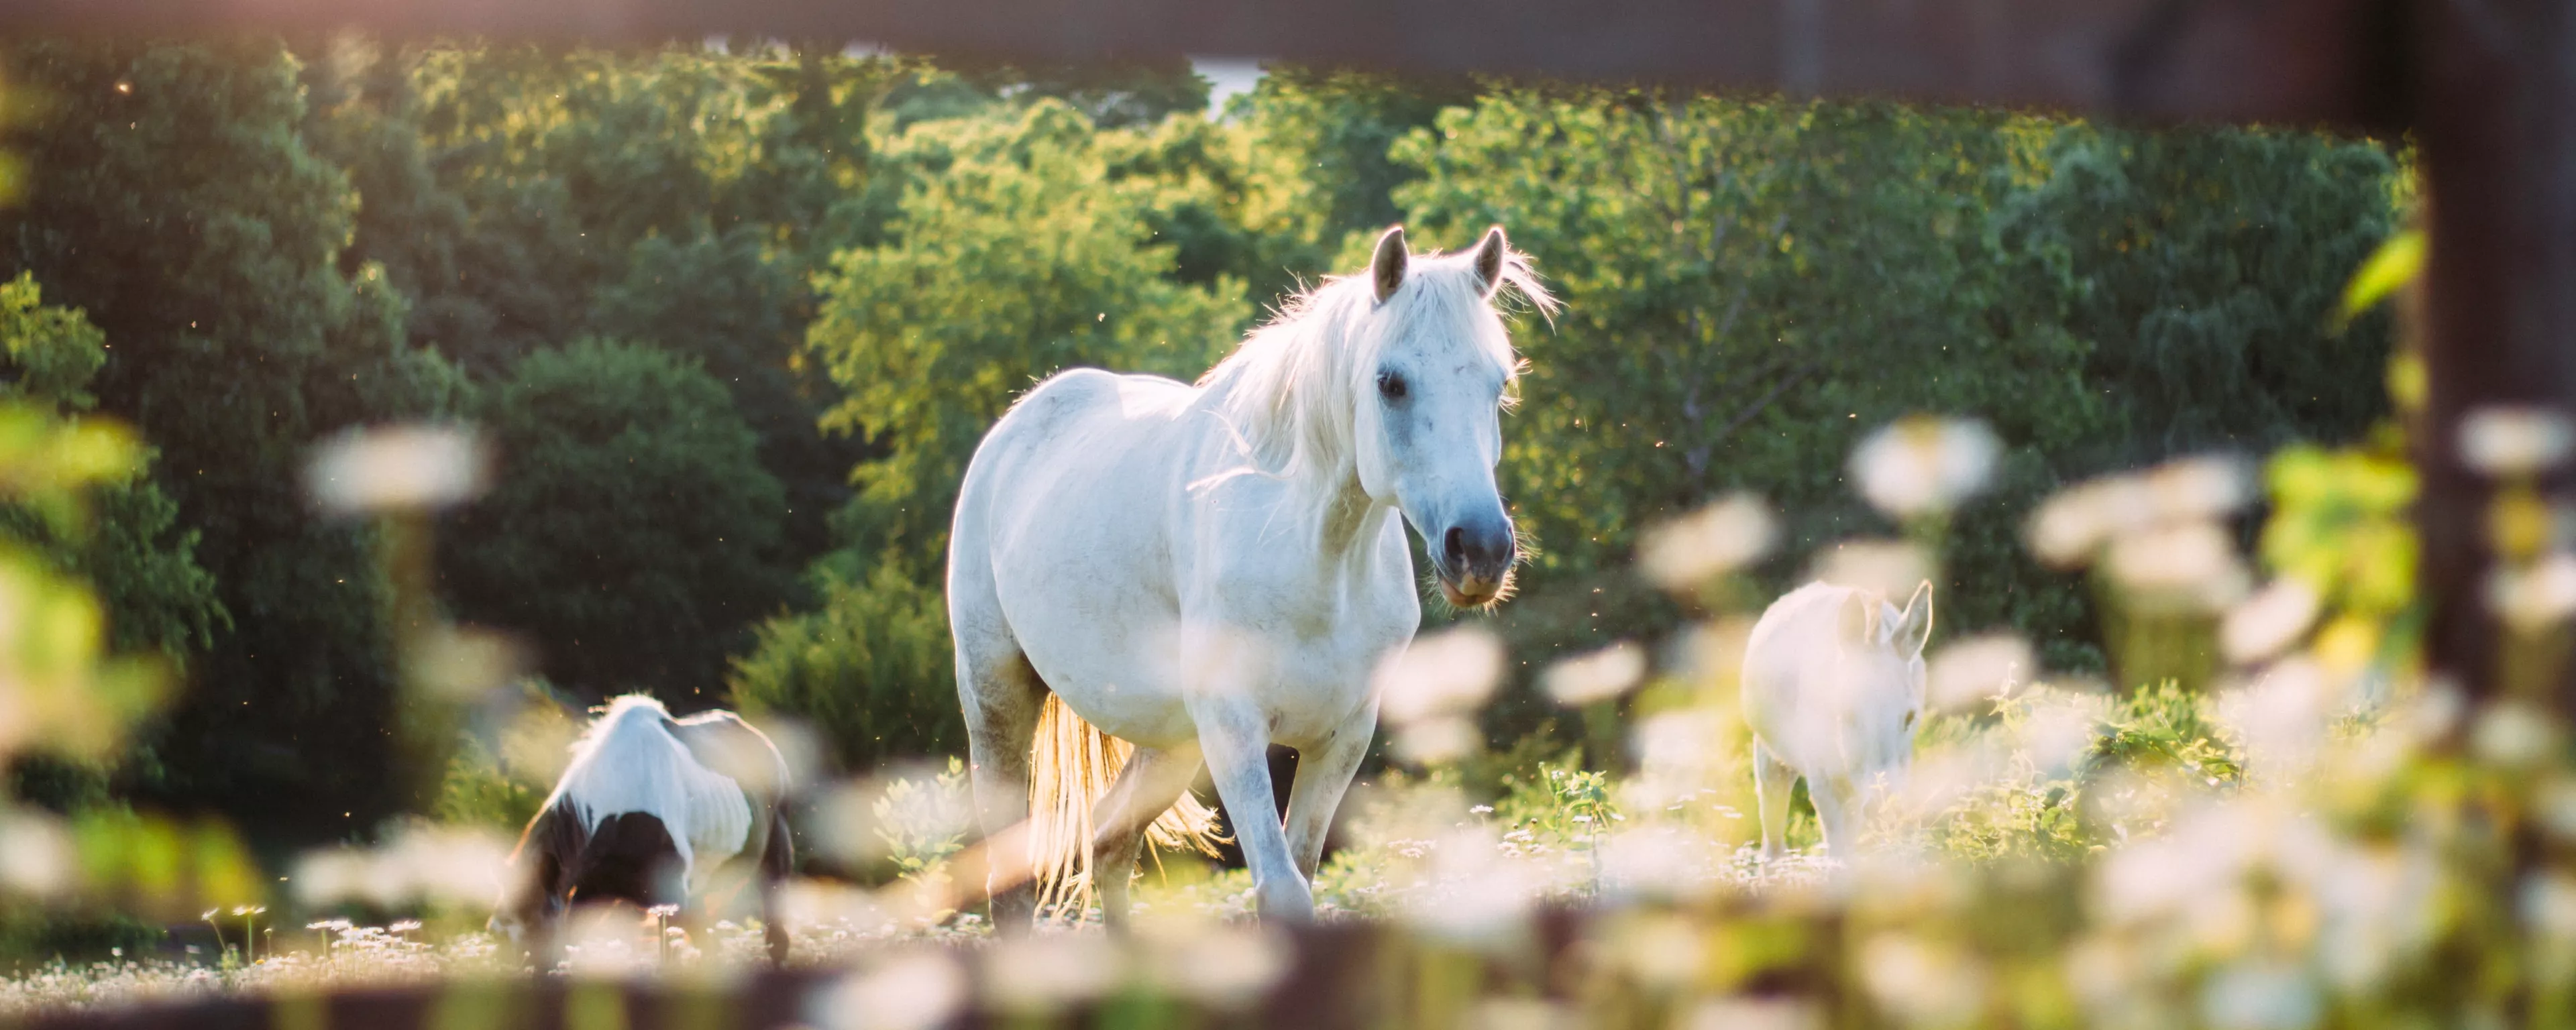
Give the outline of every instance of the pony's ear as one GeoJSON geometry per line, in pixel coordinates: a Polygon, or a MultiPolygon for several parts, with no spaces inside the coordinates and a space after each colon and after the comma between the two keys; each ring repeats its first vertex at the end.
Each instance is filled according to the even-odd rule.
{"type": "Polygon", "coordinates": [[[1855,592],[1846,596],[1838,613],[1838,629],[1840,639],[1848,643],[1866,645],[1879,643],[1883,621],[1878,610],[1884,603],[1855,592]]]}
{"type": "Polygon", "coordinates": [[[1909,656],[1919,656],[1927,646],[1934,616],[1933,584],[1927,580],[1922,582],[1909,600],[1908,605],[1898,616],[1889,641],[1909,656]]]}
{"type": "Polygon", "coordinates": [[[1392,296],[1405,280],[1409,259],[1409,253],[1402,226],[1398,225],[1387,230],[1377,242],[1371,267],[1371,278],[1376,299],[1382,303],[1392,296]]]}
{"type": "Polygon", "coordinates": [[[1504,230],[1500,225],[1494,225],[1484,235],[1474,255],[1474,266],[1484,295],[1490,298],[1500,285],[1504,261],[1508,248],[1504,230]]]}

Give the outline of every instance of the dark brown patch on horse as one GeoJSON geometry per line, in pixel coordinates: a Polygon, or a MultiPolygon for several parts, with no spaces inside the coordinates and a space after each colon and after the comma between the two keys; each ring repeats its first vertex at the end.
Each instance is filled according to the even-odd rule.
{"type": "Polygon", "coordinates": [[[623,812],[606,816],[594,827],[568,878],[569,901],[582,904],[621,901],[643,907],[684,904],[687,900],[680,852],[668,828],[658,816],[638,812],[623,812]]]}

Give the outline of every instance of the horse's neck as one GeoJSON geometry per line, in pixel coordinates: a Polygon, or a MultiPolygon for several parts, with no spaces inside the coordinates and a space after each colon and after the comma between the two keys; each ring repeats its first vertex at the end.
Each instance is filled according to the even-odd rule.
{"type": "Polygon", "coordinates": [[[1360,489],[1355,468],[1345,483],[1322,508],[1310,530],[1318,553],[1325,557],[1327,566],[1335,571],[1334,580],[1345,590],[1364,584],[1382,572],[1377,568],[1380,542],[1388,519],[1394,515],[1394,508],[1374,502],[1360,489]]]}

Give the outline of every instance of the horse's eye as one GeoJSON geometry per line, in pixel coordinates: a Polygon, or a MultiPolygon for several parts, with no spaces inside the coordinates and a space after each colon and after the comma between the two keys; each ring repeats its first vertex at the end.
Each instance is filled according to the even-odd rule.
{"type": "Polygon", "coordinates": [[[1377,378],[1377,386],[1382,396],[1391,401],[1403,399],[1407,394],[1407,385],[1402,375],[1390,371],[1381,373],[1377,378]]]}

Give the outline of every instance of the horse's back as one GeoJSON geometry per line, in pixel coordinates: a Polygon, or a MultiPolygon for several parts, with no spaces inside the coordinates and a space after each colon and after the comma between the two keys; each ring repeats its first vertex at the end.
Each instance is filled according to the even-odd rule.
{"type": "Polygon", "coordinates": [[[988,433],[971,462],[961,491],[951,540],[949,607],[961,661],[969,665],[1021,656],[1086,719],[1133,741],[1174,735],[1173,684],[1147,660],[1178,620],[1176,555],[1190,469],[1207,445],[1214,424],[1197,405],[1199,390],[1161,377],[1078,369],[1049,378],[1020,400],[988,433]],[[1116,698],[1083,689],[1115,686],[1116,698]]]}
{"type": "Polygon", "coordinates": [[[1764,611],[1747,638],[1741,686],[1742,707],[1756,734],[1776,748],[1795,747],[1787,732],[1790,720],[1838,720],[1840,712],[1817,710],[1843,703],[1844,692],[1819,689],[1841,656],[1840,622],[1844,606],[1860,593],[1853,588],[1812,581],[1777,600],[1764,611]]]}

